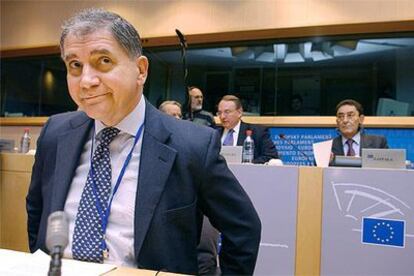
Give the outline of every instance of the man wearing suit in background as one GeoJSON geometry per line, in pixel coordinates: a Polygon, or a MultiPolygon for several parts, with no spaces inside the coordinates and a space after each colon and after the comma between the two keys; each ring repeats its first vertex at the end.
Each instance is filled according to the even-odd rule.
{"type": "Polygon", "coordinates": [[[351,99],[347,99],[340,102],[336,107],[336,121],[338,129],[340,133],[333,141],[332,146],[332,159],[334,155],[361,156],[361,148],[388,148],[387,140],[384,136],[368,135],[364,134],[362,130],[363,128],[364,114],[362,105],[356,101],[351,99]]]}
{"type": "Polygon", "coordinates": [[[39,137],[27,202],[29,244],[32,252],[40,248],[45,251],[47,219],[53,211],[64,210],[69,218],[69,243],[64,252],[64,257],[87,261],[190,274],[197,274],[197,250],[204,213],[223,235],[220,259],[221,269],[224,274],[253,274],[260,240],[261,227],[259,218],[250,200],[219,154],[220,142],[216,131],[165,115],[148,103],[143,95],[143,89],[148,70],[148,60],[142,53],[139,35],[133,26],[119,15],[100,9],[88,9],[79,13],[65,23],[61,38],[61,54],[67,69],[67,81],[70,95],[83,111],[60,114],[49,118],[39,137]]]}
{"type": "Polygon", "coordinates": [[[246,137],[246,130],[252,130],[252,137],[255,143],[255,147],[253,163],[265,163],[272,159],[277,159],[278,155],[277,151],[271,139],[267,128],[264,128],[250,124],[245,123],[241,121],[243,110],[240,99],[233,95],[224,95],[219,103],[217,115],[220,119],[223,127],[220,131],[222,145],[227,146],[227,145],[231,146],[242,145],[246,137]]]}

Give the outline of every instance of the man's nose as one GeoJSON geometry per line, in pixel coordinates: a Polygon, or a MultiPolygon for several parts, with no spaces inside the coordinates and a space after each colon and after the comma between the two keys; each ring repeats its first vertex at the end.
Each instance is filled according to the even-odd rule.
{"type": "Polygon", "coordinates": [[[85,88],[88,89],[95,86],[99,85],[100,81],[99,77],[98,77],[97,73],[92,67],[88,66],[84,66],[81,77],[80,84],[81,88],[85,88]]]}

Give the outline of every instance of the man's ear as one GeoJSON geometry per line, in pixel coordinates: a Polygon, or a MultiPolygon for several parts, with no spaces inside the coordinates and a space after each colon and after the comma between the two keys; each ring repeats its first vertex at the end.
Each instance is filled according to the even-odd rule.
{"type": "Polygon", "coordinates": [[[148,74],[148,70],[149,64],[148,60],[145,56],[141,56],[136,59],[136,64],[139,72],[138,73],[137,79],[138,85],[144,85],[145,82],[148,74]]]}
{"type": "Polygon", "coordinates": [[[361,115],[359,116],[360,124],[363,124],[365,117],[364,115],[361,115]]]}
{"type": "Polygon", "coordinates": [[[238,114],[239,112],[239,117],[238,115],[239,119],[243,116],[243,108],[239,108],[240,109],[237,109],[238,114]]]}

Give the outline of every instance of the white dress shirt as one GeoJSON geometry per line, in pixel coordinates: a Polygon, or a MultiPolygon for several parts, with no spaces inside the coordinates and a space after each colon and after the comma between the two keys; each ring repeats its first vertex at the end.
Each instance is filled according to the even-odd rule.
{"type": "MultiPolygon", "coordinates": [[[[113,199],[106,231],[106,240],[109,253],[109,258],[103,262],[126,266],[135,267],[136,263],[134,259],[134,224],[135,204],[138,182],[138,176],[143,135],[143,130],[140,138],[133,151],[132,157],[130,161],[117,191],[113,199]]],[[[118,128],[120,132],[114,139],[109,146],[112,170],[112,189],[113,189],[127,156],[132,148],[137,131],[144,121],[145,117],[145,98],[142,96],[140,101],[132,112],[125,117],[121,122],[114,127],[118,128]]],[[[69,243],[64,252],[64,258],[72,258],[72,245],[75,222],[77,212],[82,193],[85,185],[90,166],[90,159],[92,140],[90,139],[85,145],[81,155],[79,164],[77,168],[69,190],[64,209],[69,218],[69,243]]],[[[107,127],[99,121],[95,120],[95,136],[94,147],[96,148],[102,129],[107,127]]]]}
{"type": "MultiPolygon", "coordinates": [[[[239,121],[237,125],[233,128],[233,145],[231,146],[237,146],[238,136],[239,136],[240,128],[241,121],[239,121]]],[[[225,139],[229,131],[229,129],[224,129],[223,132],[221,139],[221,145],[223,145],[225,139]]]]}

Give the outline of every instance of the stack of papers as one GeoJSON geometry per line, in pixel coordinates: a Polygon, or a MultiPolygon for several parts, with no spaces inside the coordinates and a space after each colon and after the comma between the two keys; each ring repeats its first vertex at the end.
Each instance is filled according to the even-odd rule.
{"type": "MultiPolygon", "coordinates": [[[[29,275],[34,276],[44,276],[48,274],[50,260],[50,256],[40,250],[39,250],[32,254],[10,250],[0,249],[0,275],[17,276],[25,276],[29,275]]],[[[90,263],[67,259],[62,259],[62,276],[81,276],[86,275],[95,276],[101,275],[115,269],[116,265],[90,263]]]]}

